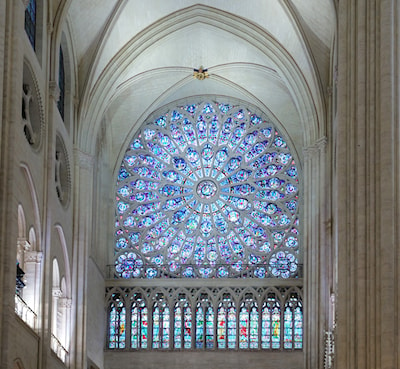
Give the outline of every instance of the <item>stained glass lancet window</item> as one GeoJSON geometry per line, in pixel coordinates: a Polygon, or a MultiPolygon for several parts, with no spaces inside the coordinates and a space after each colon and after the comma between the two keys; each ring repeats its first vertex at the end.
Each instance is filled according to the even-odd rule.
{"type": "Polygon", "coordinates": [[[293,349],[291,348],[301,349],[302,347],[303,318],[302,313],[302,305],[297,296],[293,294],[287,302],[285,306],[284,315],[284,348],[287,349],[293,349]]]}
{"type": "Polygon", "coordinates": [[[57,102],[58,109],[63,120],[64,119],[65,101],[65,76],[64,57],[62,48],[60,45],[59,54],[59,81],[58,81],[60,93],[58,103],[57,102]]]}
{"type": "Polygon", "coordinates": [[[28,5],[25,11],[25,30],[29,39],[30,43],[35,51],[36,45],[36,0],[30,0],[28,5]]]}
{"type": "Polygon", "coordinates": [[[300,288],[292,287],[269,288],[265,293],[262,286],[256,291],[251,287],[245,294],[242,288],[223,288],[223,290],[213,287],[212,291],[217,295],[211,296],[205,287],[197,288],[157,288],[157,293],[152,293],[147,289],[133,287],[133,294],[125,287],[121,292],[109,294],[109,320],[108,349],[125,349],[130,337],[130,349],[144,349],[183,350],[189,349],[210,350],[218,349],[271,350],[301,350],[303,346],[303,308],[300,288]],[[130,305],[130,317],[125,315],[130,305]]]}
{"type": "Polygon", "coordinates": [[[145,302],[140,295],[135,295],[131,307],[131,348],[137,349],[140,348],[147,348],[148,336],[148,311],[145,302]]]}
{"type": "Polygon", "coordinates": [[[124,303],[121,298],[117,295],[115,295],[110,305],[109,316],[109,348],[125,348],[126,328],[126,309],[124,303]]]}
{"type": "Polygon", "coordinates": [[[233,349],[236,347],[236,311],[235,306],[230,296],[225,295],[223,299],[220,303],[218,307],[217,320],[217,347],[220,349],[226,349],[224,348],[233,349]]]}
{"type": "Polygon", "coordinates": [[[297,166],[286,140],[269,119],[265,119],[243,107],[216,102],[194,104],[178,106],[145,123],[132,140],[124,156],[118,173],[116,197],[115,262],[115,276],[122,278],[186,277],[191,278],[227,277],[290,278],[299,277],[299,228],[298,205],[299,186],[297,166]]]}

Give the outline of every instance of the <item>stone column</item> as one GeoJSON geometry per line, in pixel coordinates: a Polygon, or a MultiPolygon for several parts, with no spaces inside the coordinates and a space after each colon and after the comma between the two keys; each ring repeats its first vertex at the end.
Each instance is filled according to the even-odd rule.
{"type": "MultiPolygon", "coordinates": [[[[24,267],[25,275],[27,281],[26,290],[24,290],[23,295],[25,301],[32,310],[40,317],[40,312],[39,310],[40,304],[41,268],[41,264],[43,257],[43,253],[36,251],[31,251],[27,250],[29,251],[25,251],[24,259],[25,259],[24,267]]],[[[40,321],[39,324],[40,327],[40,321]]]]}
{"type": "Polygon", "coordinates": [[[58,338],[59,332],[59,321],[58,317],[59,313],[59,300],[62,296],[62,292],[59,288],[55,287],[53,287],[52,294],[52,310],[51,308],[52,313],[51,322],[51,331],[52,335],[58,338]]]}
{"type": "Polygon", "coordinates": [[[16,250],[15,243],[18,235],[17,222],[18,217],[17,210],[18,205],[13,184],[16,176],[15,154],[16,146],[15,138],[16,130],[20,127],[21,109],[22,70],[23,60],[22,48],[24,33],[24,15],[25,7],[22,0],[2,0],[0,4],[0,109],[1,113],[0,120],[0,277],[0,368],[12,368],[13,353],[10,344],[10,337],[16,333],[11,330],[12,322],[15,317],[15,270],[16,250]]]}
{"type": "Polygon", "coordinates": [[[327,174],[326,170],[327,158],[327,137],[323,137],[304,149],[304,166],[303,170],[304,184],[304,212],[303,216],[304,226],[304,279],[305,283],[304,288],[305,321],[304,332],[305,368],[310,369],[323,368],[324,348],[324,332],[328,329],[329,315],[329,302],[332,285],[331,255],[330,226],[329,218],[330,208],[329,186],[327,184],[327,174]]]}
{"type": "Polygon", "coordinates": [[[335,201],[336,234],[338,251],[338,273],[336,363],[337,369],[365,369],[370,368],[391,369],[400,367],[399,324],[400,293],[399,288],[400,274],[399,251],[400,207],[399,203],[400,185],[399,114],[399,0],[349,0],[339,2],[338,47],[338,114],[336,167],[337,177],[337,193],[335,201]]]}
{"type": "Polygon", "coordinates": [[[59,305],[59,312],[61,320],[60,323],[59,328],[58,338],[61,343],[66,350],[69,351],[70,341],[70,315],[72,303],[71,298],[63,297],[59,299],[58,307],[59,305]]]}
{"type": "Polygon", "coordinates": [[[74,303],[72,309],[72,325],[74,341],[70,349],[72,362],[70,362],[71,368],[83,368],[87,367],[86,346],[87,298],[87,280],[89,251],[91,243],[93,194],[93,186],[94,158],[90,155],[78,149],[74,149],[75,173],[75,186],[74,190],[75,194],[74,199],[74,221],[75,227],[74,240],[73,279],[72,290],[74,303]]]}

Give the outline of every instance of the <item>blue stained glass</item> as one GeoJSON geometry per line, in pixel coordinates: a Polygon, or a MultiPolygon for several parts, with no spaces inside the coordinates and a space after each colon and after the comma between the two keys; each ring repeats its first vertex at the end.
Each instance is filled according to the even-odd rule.
{"type": "Polygon", "coordinates": [[[147,279],[152,279],[156,277],[158,273],[156,269],[152,268],[148,268],[146,271],[146,275],[147,279]]]}
{"type": "Polygon", "coordinates": [[[254,192],[255,190],[256,189],[249,184],[243,184],[241,185],[233,186],[230,188],[230,192],[237,195],[241,195],[245,196],[250,194],[254,192]]]}
{"type": "Polygon", "coordinates": [[[195,144],[195,132],[193,128],[192,124],[189,120],[185,119],[183,122],[184,126],[183,127],[186,138],[189,143],[191,143],[195,144]]]}
{"type": "Polygon", "coordinates": [[[182,158],[174,158],[173,161],[174,159],[174,164],[177,169],[181,171],[185,169],[187,165],[184,159],[182,158]]]}
{"type": "Polygon", "coordinates": [[[129,208],[129,204],[125,203],[121,201],[119,203],[118,201],[117,208],[119,213],[122,214],[126,212],[129,208]]]}
{"type": "Polygon", "coordinates": [[[163,169],[166,166],[158,160],[149,155],[145,155],[141,154],[140,153],[139,158],[145,166],[146,165],[150,166],[152,168],[159,170],[163,169]]]}
{"type": "Polygon", "coordinates": [[[196,310],[196,348],[203,348],[204,346],[204,312],[202,307],[198,306],[196,310]]]}
{"type": "Polygon", "coordinates": [[[228,317],[227,316],[228,323],[227,321],[228,330],[227,334],[228,338],[228,348],[230,349],[234,349],[236,344],[236,336],[237,338],[236,329],[236,310],[232,302],[229,304],[228,317]]]}
{"type": "Polygon", "coordinates": [[[130,175],[125,168],[121,168],[119,172],[118,179],[121,181],[126,178],[130,177],[130,175]]]}
{"type": "Polygon", "coordinates": [[[30,0],[27,7],[25,11],[25,30],[29,39],[30,43],[35,51],[36,45],[36,0],[30,0]]]}
{"type": "Polygon", "coordinates": [[[292,254],[283,251],[279,251],[271,257],[269,262],[270,268],[271,273],[276,276],[283,278],[289,278],[291,274],[297,270],[297,261],[296,257],[292,254]]]}
{"type": "Polygon", "coordinates": [[[233,126],[232,120],[233,119],[229,118],[222,124],[219,141],[219,145],[227,144],[229,140],[233,126]]]}
{"type": "Polygon", "coordinates": [[[226,312],[224,306],[220,306],[218,307],[217,320],[217,342],[218,348],[222,349],[226,348],[226,312]]]}
{"type": "Polygon", "coordinates": [[[206,141],[207,137],[207,124],[203,117],[203,116],[200,115],[198,118],[197,125],[197,130],[198,140],[200,145],[206,141]]]}
{"type": "Polygon", "coordinates": [[[116,246],[119,249],[123,249],[127,247],[128,246],[128,242],[125,238],[121,238],[117,241],[116,246]]]}
{"type": "Polygon", "coordinates": [[[174,346],[177,350],[182,348],[182,310],[180,306],[176,306],[175,308],[174,321],[174,346]]]}
{"type": "Polygon", "coordinates": [[[153,312],[153,317],[152,321],[153,325],[153,341],[152,339],[153,344],[152,347],[155,348],[160,348],[160,338],[161,340],[160,333],[160,312],[158,307],[155,307],[155,308],[153,312]]]}
{"type": "Polygon", "coordinates": [[[111,305],[109,316],[109,348],[116,348],[120,349],[125,348],[126,330],[126,310],[122,301],[117,296],[115,300],[111,305]]]}
{"type": "Polygon", "coordinates": [[[240,167],[240,164],[242,159],[239,155],[239,157],[234,157],[230,159],[228,163],[225,167],[225,170],[229,173],[230,173],[234,171],[240,167]]]}
{"type": "Polygon", "coordinates": [[[258,319],[258,311],[256,306],[252,306],[250,314],[250,318],[249,337],[249,343],[250,349],[257,349],[258,347],[258,326],[259,328],[258,319]]]}
{"type": "Polygon", "coordinates": [[[249,313],[247,307],[243,306],[242,306],[240,310],[239,317],[239,348],[244,349],[248,348],[249,346],[249,341],[248,343],[249,335],[249,313]]]}
{"type": "Polygon", "coordinates": [[[208,268],[199,268],[199,272],[202,278],[208,278],[212,275],[213,271],[214,270],[210,267],[206,267],[208,268]]]}
{"type": "Polygon", "coordinates": [[[156,131],[151,129],[145,129],[144,132],[144,137],[146,140],[150,140],[151,139],[156,135],[156,131]]]}
{"type": "Polygon", "coordinates": [[[195,113],[197,109],[197,105],[195,104],[191,104],[193,105],[187,105],[183,107],[189,114],[194,115],[194,113],[195,113]]]}
{"type": "Polygon", "coordinates": [[[200,156],[196,150],[190,147],[186,150],[186,152],[188,161],[192,164],[199,162],[200,156]]]}
{"type": "Polygon", "coordinates": [[[135,150],[144,149],[144,146],[142,144],[140,139],[135,139],[130,146],[131,149],[135,150]]]}
{"type": "Polygon", "coordinates": [[[195,270],[191,267],[187,267],[189,268],[184,269],[183,273],[181,273],[185,276],[183,277],[189,278],[193,278],[195,276],[194,271],[195,270]]]}
{"type": "Polygon", "coordinates": [[[154,155],[158,157],[162,160],[167,163],[170,163],[170,159],[171,159],[170,155],[162,148],[159,145],[152,142],[148,142],[147,144],[150,150],[154,155]]]}
{"type": "MultiPolygon", "coordinates": [[[[249,150],[252,146],[257,140],[258,133],[259,132],[255,131],[246,136],[243,140],[238,149],[240,151],[238,152],[244,153],[249,150]]],[[[246,157],[246,161],[248,161],[249,160],[247,154],[246,157]]]]}
{"type": "Polygon", "coordinates": [[[165,147],[170,154],[174,155],[178,153],[178,151],[176,147],[168,136],[160,133],[159,132],[158,139],[161,145],[165,147]]]}
{"type": "Polygon", "coordinates": [[[182,119],[183,117],[183,115],[178,112],[175,109],[173,112],[172,110],[171,117],[171,122],[177,121],[182,119]]]}
{"type": "Polygon", "coordinates": [[[237,145],[244,135],[246,131],[245,130],[245,124],[241,124],[241,125],[234,129],[233,134],[230,141],[229,140],[229,145],[232,149],[233,148],[237,145]]]}
{"type": "Polygon", "coordinates": [[[157,126],[164,127],[165,127],[167,122],[167,118],[164,116],[159,117],[156,121],[155,119],[155,123],[157,126]]]}
{"type": "Polygon", "coordinates": [[[287,145],[283,138],[279,136],[277,136],[276,138],[275,136],[274,142],[274,146],[282,148],[286,148],[287,146],[287,145]]]}
{"type": "Polygon", "coordinates": [[[186,147],[187,142],[186,141],[182,134],[181,130],[175,125],[173,124],[171,124],[170,128],[172,136],[176,141],[178,145],[181,149],[186,147]]]}
{"type": "Polygon", "coordinates": [[[229,272],[227,268],[225,267],[220,267],[217,272],[217,276],[221,278],[225,278],[229,276],[229,272]]]}
{"type": "Polygon", "coordinates": [[[296,178],[297,176],[297,168],[295,166],[291,166],[286,172],[289,177],[296,178]]]}
{"type": "Polygon", "coordinates": [[[219,105],[218,103],[218,106],[221,112],[225,114],[233,108],[233,106],[229,104],[224,104],[220,103],[219,105]]]}
{"type": "Polygon", "coordinates": [[[286,206],[291,213],[292,211],[292,213],[296,212],[297,208],[297,201],[295,200],[291,200],[287,202],[286,201],[286,206]]]}
{"type": "Polygon", "coordinates": [[[128,186],[124,186],[122,187],[117,191],[121,196],[126,197],[130,195],[132,193],[132,189],[128,186]]]}
{"type": "Polygon", "coordinates": [[[201,155],[202,155],[203,160],[208,161],[212,159],[214,155],[214,153],[211,145],[205,145],[205,146],[202,151],[201,155]]]}
{"type": "Polygon", "coordinates": [[[298,190],[296,186],[292,184],[290,184],[290,183],[286,185],[286,194],[292,194],[297,192],[298,190]]]}
{"type": "Polygon", "coordinates": [[[184,348],[189,350],[192,346],[191,340],[192,328],[192,315],[190,306],[189,306],[187,302],[184,307],[184,348]]]}
{"type": "Polygon", "coordinates": [[[210,103],[206,103],[208,104],[205,104],[202,113],[203,111],[203,115],[204,114],[214,113],[214,109],[212,105],[210,103]]]}
{"type": "Polygon", "coordinates": [[[213,145],[217,144],[217,140],[219,132],[219,124],[218,117],[216,116],[214,116],[211,122],[210,128],[209,131],[209,139],[210,143],[215,144],[213,145]]]}
{"type": "Polygon", "coordinates": [[[125,154],[118,172],[116,195],[116,218],[117,230],[114,240],[116,274],[123,278],[147,275],[147,270],[158,269],[157,259],[162,258],[163,276],[182,276],[190,278],[231,277],[241,275],[245,264],[249,275],[258,278],[296,276],[297,264],[296,256],[299,252],[299,223],[297,219],[299,183],[296,165],[287,147],[287,142],[267,120],[243,107],[234,109],[232,105],[205,103],[180,106],[145,124],[134,137],[125,154]],[[119,256],[130,247],[137,252],[137,261],[118,261],[119,256]],[[291,256],[280,258],[272,250],[278,247],[291,248],[295,261],[290,260],[291,256]],[[260,270],[259,257],[256,252],[264,255],[262,260],[268,267],[260,270]],[[143,269],[143,259],[147,264],[143,269]]]}
{"type": "Polygon", "coordinates": [[[295,308],[294,313],[294,348],[297,349],[302,349],[303,335],[303,316],[301,304],[298,300],[298,305],[301,305],[295,308]]]}
{"type": "Polygon", "coordinates": [[[257,125],[262,123],[262,119],[258,116],[256,114],[252,114],[250,118],[250,120],[253,125],[257,125]]]}
{"type": "Polygon", "coordinates": [[[234,116],[236,119],[243,120],[245,116],[245,114],[243,110],[241,109],[236,113],[235,112],[234,116]]]}
{"type": "Polygon", "coordinates": [[[258,267],[260,268],[255,269],[254,274],[257,278],[262,279],[266,277],[266,269],[262,267],[258,267]]]}
{"type": "Polygon", "coordinates": [[[209,306],[206,311],[206,348],[211,350],[214,346],[214,314],[213,307],[209,306]]]}
{"type": "Polygon", "coordinates": [[[137,156],[132,155],[130,156],[126,156],[124,159],[125,161],[130,167],[134,165],[138,158],[137,156]]]}

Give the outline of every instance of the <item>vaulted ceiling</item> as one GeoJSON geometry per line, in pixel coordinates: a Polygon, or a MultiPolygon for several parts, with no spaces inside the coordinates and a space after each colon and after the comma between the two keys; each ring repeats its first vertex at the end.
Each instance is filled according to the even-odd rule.
{"type": "Polygon", "coordinates": [[[95,154],[97,143],[107,141],[111,166],[117,167],[126,146],[137,128],[157,109],[170,102],[199,95],[223,96],[227,99],[239,99],[269,114],[288,135],[298,152],[325,134],[327,90],[330,84],[332,48],[336,24],[333,0],[254,0],[247,2],[240,0],[210,0],[199,2],[191,0],[149,0],[145,1],[127,0],[71,0],[65,12],[69,31],[72,38],[74,59],[78,67],[79,124],[77,131],[77,143],[82,150],[95,154]],[[193,78],[193,68],[208,67],[209,77],[205,81],[193,78]]]}

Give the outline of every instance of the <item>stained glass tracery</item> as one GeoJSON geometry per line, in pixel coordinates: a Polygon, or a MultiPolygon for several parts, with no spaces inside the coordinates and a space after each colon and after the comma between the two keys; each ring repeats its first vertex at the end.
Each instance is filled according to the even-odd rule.
{"type": "Polygon", "coordinates": [[[34,50],[35,50],[36,46],[36,20],[37,16],[36,11],[37,11],[36,6],[36,0],[30,0],[27,7],[25,11],[25,30],[28,36],[30,42],[34,50]]]}
{"type": "Polygon", "coordinates": [[[114,299],[111,303],[109,315],[109,348],[116,348],[120,349],[125,348],[126,328],[126,309],[124,303],[119,296],[114,296],[113,295],[114,299]]]}
{"type": "Polygon", "coordinates": [[[261,299],[252,293],[243,294],[239,288],[226,289],[215,298],[202,291],[179,288],[180,292],[175,295],[173,289],[160,289],[159,293],[151,294],[139,288],[140,292],[129,294],[128,289],[110,295],[108,321],[108,349],[124,349],[128,347],[135,350],[152,349],[161,350],[185,350],[189,349],[204,350],[301,350],[303,346],[303,308],[300,290],[290,288],[280,290],[273,288],[273,292],[262,293],[263,287],[256,292],[263,295],[261,299]],[[172,300],[167,298],[167,290],[172,300]],[[130,308],[130,314],[125,314],[130,308]]]}
{"type": "Polygon", "coordinates": [[[122,162],[118,175],[116,201],[115,264],[116,276],[124,278],[151,278],[165,276],[193,278],[232,277],[246,275],[258,278],[274,277],[283,278],[296,277],[298,272],[299,234],[298,202],[299,184],[297,167],[286,141],[273,124],[247,109],[228,104],[209,102],[178,106],[144,125],[131,142],[122,162]]]}

